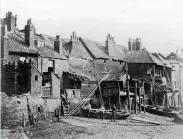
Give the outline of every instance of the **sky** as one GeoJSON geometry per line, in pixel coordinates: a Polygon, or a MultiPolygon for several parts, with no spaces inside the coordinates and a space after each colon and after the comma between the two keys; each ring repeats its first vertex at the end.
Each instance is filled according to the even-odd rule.
{"type": "Polygon", "coordinates": [[[5,16],[6,12],[11,11],[15,14],[17,14],[18,20],[18,28],[23,29],[28,19],[32,18],[32,22],[36,28],[36,32],[53,36],[59,35],[63,38],[69,38],[73,31],[75,31],[78,37],[82,37],[101,42],[105,42],[106,38],[109,33],[113,36],[117,44],[128,46],[128,42],[129,38],[142,38],[142,46],[151,52],[159,52],[167,56],[171,52],[175,52],[177,48],[183,48],[183,0],[1,0],[1,18],[5,16]]]}

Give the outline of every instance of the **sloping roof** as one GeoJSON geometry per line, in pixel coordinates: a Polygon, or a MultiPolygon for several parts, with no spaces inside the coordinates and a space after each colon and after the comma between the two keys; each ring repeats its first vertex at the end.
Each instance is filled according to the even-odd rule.
{"type": "Polygon", "coordinates": [[[17,30],[18,31],[13,31],[8,33],[7,35],[9,43],[8,48],[10,52],[26,53],[31,54],[39,54],[43,57],[52,58],[61,59],[65,59],[67,58],[63,55],[59,54],[53,50],[54,44],[54,38],[46,35],[40,34],[35,34],[35,40],[43,41],[45,42],[45,46],[43,47],[37,47],[36,45],[32,46],[28,46],[25,42],[25,39],[24,30],[19,31],[17,30]]]}
{"type": "Polygon", "coordinates": [[[131,63],[152,63],[163,66],[163,63],[157,58],[150,53],[145,49],[141,50],[143,51],[129,51],[128,54],[128,62],[131,63]]]}
{"type": "Polygon", "coordinates": [[[74,42],[74,44],[73,46],[71,41],[67,39],[63,39],[63,54],[67,57],[69,57],[69,55],[76,58],[90,59],[91,60],[93,59],[86,49],[83,45],[79,40],[74,42]]]}
{"type": "Polygon", "coordinates": [[[157,53],[151,53],[164,64],[164,66],[171,68],[172,67],[169,63],[169,62],[164,59],[163,56],[157,53]]]}
{"type": "MultiPolygon", "coordinates": [[[[108,54],[108,50],[104,43],[101,43],[90,40],[84,38],[80,38],[81,41],[89,52],[94,58],[101,59],[99,58],[104,59],[108,59],[110,58],[108,54]]],[[[120,45],[116,45],[116,47],[114,47],[114,50],[115,56],[112,58],[116,60],[126,61],[127,59],[127,58],[124,51],[123,52],[124,48],[124,47],[120,45]]]]}
{"type": "Polygon", "coordinates": [[[24,38],[24,34],[20,32],[16,31],[11,31],[13,32],[9,32],[7,35],[9,44],[8,47],[9,51],[12,52],[26,53],[33,54],[38,54],[38,50],[33,46],[30,46],[26,45],[24,38]]]}
{"type": "Polygon", "coordinates": [[[102,81],[119,81],[125,76],[126,78],[126,73],[124,72],[119,72],[117,73],[109,73],[108,76],[102,81]]]}
{"type": "Polygon", "coordinates": [[[52,49],[47,47],[40,47],[38,48],[40,52],[39,52],[42,57],[48,58],[61,59],[68,59],[64,56],[59,54],[52,49]]]}

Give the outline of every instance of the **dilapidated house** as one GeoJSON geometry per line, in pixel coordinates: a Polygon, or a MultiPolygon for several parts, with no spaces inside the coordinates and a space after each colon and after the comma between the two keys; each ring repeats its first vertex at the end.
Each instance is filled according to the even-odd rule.
{"type": "Polygon", "coordinates": [[[81,73],[91,77],[91,80],[89,81],[82,82],[81,98],[85,98],[89,93],[95,94],[90,98],[92,101],[93,107],[98,108],[103,104],[107,109],[111,109],[108,105],[116,104],[118,109],[122,107],[120,106],[121,101],[119,96],[121,90],[123,90],[126,85],[126,70],[125,70],[127,59],[126,55],[126,51],[127,51],[125,47],[117,44],[112,36],[108,35],[106,41],[103,43],[101,43],[80,37],[77,37],[74,31],[70,40],[64,40],[63,46],[64,50],[65,56],[69,58],[69,67],[72,68],[79,73],[81,73]],[[121,89],[119,87],[119,80],[120,82],[121,89]],[[105,75],[106,79],[102,79],[105,75]],[[100,86],[95,89],[93,89],[97,86],[100,86]],[[101,94],[102,98],[99,98],[101,94]]]}
{"type": "Polygon", "coordinates": [[[145,49],[142,49],[142,43],[140,37],[135,40],[129,39],[128,46],[129,49],[128,54],[128,70],[129,74],[131,77],[131,92],[135,92],[134,87],[135,89],[135,82],[139,84],[137,85],[138,91],[138,96],[140,91],[139,88],[143,87],[143,89],[148,100],[147,101],[148,104],[152,104],[164,106],[164,105],[168,105],[167,95],[167,91],[171,93],[171,67],[161,55],[157,54],[153,54],[149,52],[145,49]]]}
{"type": "Polygon", "coordinates": [[[1,46],[2,57],[1,57],[4,63],[13,62],[23,61],[27,60],[31,60],[31,64],[39,73],[31,74],[31,78],[35,81],[31,84],[33,89],[28,89],[28,92],[21,92],[26,93],[30,92],[31,95],[35,97],[52,98],[60,98],[60,91],[62,87],[62,77],[63,71],[68,71],[69,67],[67,58],[62,54],[62,42],[59,36],[56,36],[56,38],[47,35],[41,34],[37,34],[35,27],[32,23],[30,19],[27,22],[23,30],[18,30],[16,27],[16,19],[11,12],[8,12],[5,19],[4,17],[1,21],[2,27],[2,48],[1,46]],[[8,26],[12,26],[11,28],[8,26]]]}

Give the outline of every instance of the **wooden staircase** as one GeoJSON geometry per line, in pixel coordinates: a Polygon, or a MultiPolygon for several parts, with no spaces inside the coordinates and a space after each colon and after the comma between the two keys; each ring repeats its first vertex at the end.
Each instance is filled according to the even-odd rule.
{"type": "Polygon", "coordinates": [[[73,115],[79,111],[85,104],[89,102],[91,96],[94,94],[98,87],[98,84],[100,85],[101,82],[106,79],[109,75],[109,73],[107,73],[107,74],[103,76],[101,80],[100,79],[99,83],[95,85],[89,93],[77,104],[76,105],[71,111],[70,110],[69,116],[72,115],[73,115]]]}
{"type": "Polygon", "coordinates": [[[64,105],[63,109],[64,111],[64,116],[69,116],[69,107],[71,106],[67,105],[64,105]]]}

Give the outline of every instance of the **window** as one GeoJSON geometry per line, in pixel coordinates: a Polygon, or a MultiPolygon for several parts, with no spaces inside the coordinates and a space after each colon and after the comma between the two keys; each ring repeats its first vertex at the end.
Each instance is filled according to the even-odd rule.
{"type": "Polygon", "coordinates": [[[48,60],[48,72],[54,72],[55,67],[55,63],[54,60],[48,60]]]}
{"type": "Polygon", "coordinates": [[[105,65],[106,64],[106,60],[104,60],[105,65]]]}
{"type": "Polygon", "coordinates": [[[35,81],[38,81],[38,76],[36,74],[35,79],[35,81]]]}
{"type": "Polygon", "coordinates": [[[25,62],[23,61],[27,59],[24,57],[20,57],[20,61],[25,62]]]}

